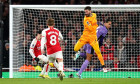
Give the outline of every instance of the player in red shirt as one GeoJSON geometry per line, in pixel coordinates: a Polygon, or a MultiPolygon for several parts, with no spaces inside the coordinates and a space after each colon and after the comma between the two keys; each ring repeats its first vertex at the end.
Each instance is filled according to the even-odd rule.
{"type": "Polygon", "coordinates": [[[41,60],[46,63],[44,66],[42,71],[40,75],[38,76],[45,78],[50,78],[48,75],[48,73],[50,69],[50,67],[48,63],[48,57],[47,57],[44,55],[42,55],[41,50],[41,40],[42,34],[41,36],[41,31],[38,31],[37,34],[36,38],[34,38],[30,46],[30,47],[29,51],[32,57],[33,57],[33,62],[35,59],[38,63],[39,60],[41,60]],[[44,74],[45,72],[45,76],[44,74]]]}
{"type": "Polygon", "coordinates": [[[62,34],[61,34],[59,30],[53,27],[54,25],[55,20],[50,18],[47,20],[47,24],[48,28],[43,30],[42,32],[41,47],[41,51],[43,54],[44,50],[44,45],[46,45],[47,55],[50,63],[54,63],[57,59],[58,63],[58,67],[59,66],[57,69],[59,70],[60,74],[60,80],[63,80],[63,78],[65,75],[63,72],[63,61],[62,50],[60,45],[59,40],[63,40],[62,34]]]}

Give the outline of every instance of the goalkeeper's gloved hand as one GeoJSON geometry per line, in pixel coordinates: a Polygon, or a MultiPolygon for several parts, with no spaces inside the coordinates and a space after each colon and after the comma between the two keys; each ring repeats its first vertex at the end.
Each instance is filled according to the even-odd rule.
{"type": "Polygon", "coordinates": [[[39,59],[39,58],[36,57],[34,58],[38,63],[39,59]]]}

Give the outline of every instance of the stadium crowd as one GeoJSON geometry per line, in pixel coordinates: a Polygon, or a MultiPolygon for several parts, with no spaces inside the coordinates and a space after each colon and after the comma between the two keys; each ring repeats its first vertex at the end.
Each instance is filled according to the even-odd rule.
{"type": "MultiPolygon", "coordinates": [[[[104,58],[106,66],[112,68],[140,68],[140,27],[139,23],[140,13],[136,11],[137,12],[105,12],[93,11],[97,14],[97,18],[99,22],[103,21],[107,18],[111,18],[112,20],[112,27],[108,30],[108,34],[101,49],[102,54],[104,58]]],[[[74,61],[73,60],[74,53],[73,48],[77,40],[79,39],[83,29],[82,21],[84,16],[84,13],[80,11],[76,12],[72,11],[63,12],[65,11],[54,11],[36,10],[33,12],[35,10],[24,10],[24,22],[22,28],[23,29],[19,34],[20,39],[19,44],[20,42],[20,48],[21,48],[25,49],[25,51],[21,51],[24,55],[23,59],[28,60],[26,61],[31,61],[32,59],[29,53],[28,54],[29,49],[29,45],[34,37],[35,39],[36,31],[41,30],[42,30],[47,27],[46,22],[47,18],[52,17],[56,20],[56,22],[55,26],[62,32],[65,42],[62,43],[63,54],[64,58],[65,67],[80,67],[83,61],[80,57],[76,62],[74,61]]],[[[139,0],[46,0],[41,1],[25,0],[11,0],[12,4],[64,4],[139,4],[139,0]]],[[[9,63],[9,33],[6,32],[9,32],[9,2],[6,0],[0,0],[4,3],[3,8],[3,12],[4,32],[4,48],[3,67],[8,67],[9,63]]],[[[95,54],[93,58],[93,62],[90,64],[89,68],[99,68],[100,64],[95,54]]]]}

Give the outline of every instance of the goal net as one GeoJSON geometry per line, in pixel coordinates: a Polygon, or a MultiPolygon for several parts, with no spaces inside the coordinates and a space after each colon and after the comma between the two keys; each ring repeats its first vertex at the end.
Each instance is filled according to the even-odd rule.
{"type": "MultiPolygon", "coordinates": [[[[11,5],[10,8],[10,64],[10,77],[13,78],[39,78],[38,75],[40,74],[40,70],[20,71],[19,70],[22,66],[26,65],[35,66],[37,65],[36,63],[32,61],[32,58],[29,52],[30,45],[32,40],[35,38],[37,31],[47,28],[46,21],[49,18],[54,18],[55,20],[55,27],[58,28],[61,32],[64,38],[65,42],[61,44],[63,52],[64,64],[64,68],[66,76],[66,78],[72,77],[77,78],[76,75],[85,59],[81,57],[79,57],[75,62],[73,59],[75,53],[74,50],[74,46],[82,34],[82,32],[84,28],[83,26],[84,10],[85,5],[73,5],[69,6],[65,5],[52,5],[46,6],[42,5],[11,5]]],[[[114,5],[116,6],[110,5],[91,5],[92,9],[93,12],[97,14],[97,20],[100,24],[100,22],[104,22],[106,19],[110,18],[112,22],[112,26],[109,30],[108,28],[108,33],[105,39],[104,40],[102,48],[101,46],[101,51],[107,68],[109,72],[107,73],[103,73],[100,62],[99,61],[96,55],[93,56],[91,61],[89,65],[86,70],[82,73],[82,77],[85,78],[129,78],[127,77],[136,78],[140,78],[140,6],[136,5],[114,5]]],[[[49,76],[53,78],[57,78],[58,76],[58,72],[55,68],[51,68],[50,73],[49,71],[49,76]]],[[[37,64],[41,67],[43,67],[43,63],[39,62],[41,63],[37,64]]],[[[85,52],[82,50],[81,48],[81,52],[85,52]]]]}

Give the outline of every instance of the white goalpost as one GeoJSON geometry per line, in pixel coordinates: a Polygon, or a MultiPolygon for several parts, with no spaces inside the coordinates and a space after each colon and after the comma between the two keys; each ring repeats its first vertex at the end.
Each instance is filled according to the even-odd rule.
{"type": "MultiPolygon", "coordinates": [[[[21,70],[20,72],[21,67],[25,65],[37,66],[37,64],[32,61],[32,57],[30,56],[29,51],[31,41],[35,38],[37,31],[47,28],[46,21],[49,18],[54,18],[55,20],[55,27],[59,29],[61,32],[64,38],[65,42],[61,44],[62,49],[63,53],[64,63],[64,68],[66,76],[66,78],[73,76],[77,78],[75,74],[80,68],[85,59],[81,57],[79,57],[75,62],[73,59],[75,53],[74,50],[74,46],[82,34],[83,28],[84,8],[87,6],[91,6],[93,12],[97,14],[97,20],[99,23],[104,21],[109,18],[112,22],[112,26],[109,30],[108,28],[108,33],[105,39],[104,40],[102,48],[101,46],[101,51],[107,68],[109,72],[107,73],[103,73],[102,70],[101,65],[98,59],[97,60],[97,56],[93,56],[93,58],[88,67],[84,72],[83,75],[82,73],[83,78],[125,78],[129,77],[136,78],[140,78],[140,22],[140,5],[10,5],[10,41],[10,53],[9,62],[10,60],[9,77],[12,78],[39,78],[38,76],[40,72],[39,70],[33,70],[29,71],[21,70]]],[[[52,67],[49,73],[50,77],[54,78],[58,78],[58,73],[56,69],[52,67]]],[[[44,65],[40,62],[38,65],[41,67],[44,65]]],[[[81,52],[85,52],[82,50],[81,48],[81,52]]]]}

